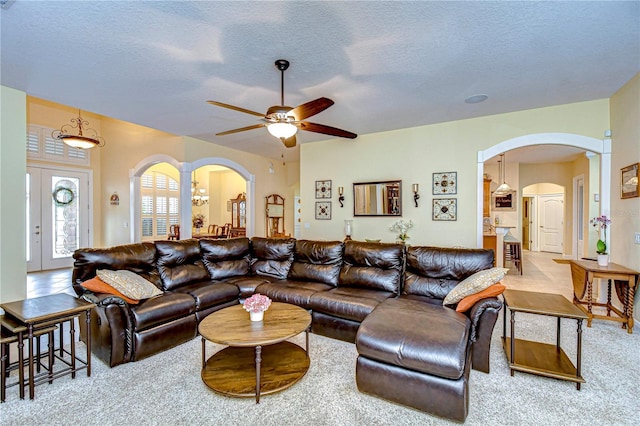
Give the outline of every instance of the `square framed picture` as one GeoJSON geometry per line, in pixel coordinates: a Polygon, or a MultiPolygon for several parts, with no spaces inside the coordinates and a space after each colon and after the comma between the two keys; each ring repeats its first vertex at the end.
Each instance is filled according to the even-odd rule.
{"type": "Polygon", "coordinates": [[[433,199],[433,207],[432,220],[437,221],[457,221],[457,198],[441,198],[439,199],[433,199]]]}
{"type": "Polygon", "coordinates": [[[331,220],[331,201],[322,201],[316,202],[315,213],[315,220],[331,220]]]}
{"type": "Polygon", "coordinates": [[[632,198],[640,196],[638,183],[639,175],[640,163],[636,163],[628,166],[621,169],[621,199],[632,198]]]}
{"type": "Polygon", "coordinates": [[[320,180],[316,182],[316,192],[315,199],[331,199],[332,180],[320,180]]]}
{"type": "Polygon", "coordinates": [[[457,172],[442,172],[438,173],[433,173],[433,178],[432,195],[440,195],[457,194],[457,172]]]}

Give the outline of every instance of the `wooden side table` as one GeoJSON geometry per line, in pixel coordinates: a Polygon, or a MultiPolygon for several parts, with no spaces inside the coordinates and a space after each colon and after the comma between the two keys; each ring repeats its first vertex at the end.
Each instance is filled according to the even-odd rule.
{"type": "Polygon", "coordinates": [[[509,364],[511,376],[518,371],[575,382],[578,391],[585,380],[581,375],[582,327],[582,321],[588,317],[579,309],[561,295],[514,290],[504,290],[505,311],[503,317],[503,345],[509,364]],[[515,339],[515,316],[516,312],[535,314],[557,317],[556,343],[555,345],[519,339],[515,339]],[[577,319],[577,357],[575,367],[560,345],[561,318],[577,319]],[[506,322],[507,310],[510,310],[510,336],[507,338],[507,327],[506,322]]]}
{"type": "Polygon", "coordinates": [[[66,294],[56,294],[47,296],[0,304],[5,311],[5,315],[12,317],[27,327],[29,375],[28,379],[30,400],[34,398],[35,379],[34,374],[34,353],[33,342],[36,330],[40,328],[57,325],[60,329],[60,343],[59,354],[54,350],[54,356],[68,366],[49,375],[48,381],[69,374],[74,378],[77,371],[87,368],[87,376],[91,376],[91,311],[96,305],[66,294]],[[86,314],[87,335],[86,340],[87,352],[85,361],[77,357],[75,345],[75,318],[79,317],[82,313],[86,314]],[[71,339],[70,352],[63,348],[63,330],[65,322],[69,322],[71,339]],[[66,359],[65,354],[69,355],[71,359],[66,359]]]}
{"type": "Polygon", "coordinates": [[[578,260],[570,260],[572,280],[574,289],[574,296],[573,303],[588,315],[587,326],[591,327],[592,318],[621,322],[623,328],[627,328],[627,333],[632,334],[634,322],[633,314],[635,293],[640,273],[620,265],[612,263],[605,267],[599,266],[596,261],[578,260]],[[593,301],[593,279],[608,279],[607,303],[597,303],[593,301]],[[616,282],[616,290],[619,298],[623,305],[622,311],[612,305],[611,300],[612,280],[616,282]],[[607,315],[599,315],[592,312],[593,306],[606,307],[607,315]],[[612,312],[619,316],[612,316],[612,312]],[[586,295],[586,300],[582,300],[586,295]]]}

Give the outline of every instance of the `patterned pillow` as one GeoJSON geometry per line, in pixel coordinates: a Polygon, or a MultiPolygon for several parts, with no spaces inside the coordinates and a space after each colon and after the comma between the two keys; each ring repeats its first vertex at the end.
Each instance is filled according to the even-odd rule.
{"type": "Polygon", "coordinates": [[[478,271],[461,282],[449,292],[443,301],[443,305],[451,305],[456,303],[468,296],[479,292],[500,281],[509,270],[506,268],[495,267],[490,269],[478,271]]]}
{"type": "Polygon", "coordinates": [[[110,270],[98,270],[97,275],[100,279],[114,288],[124,295],[132,299],[145,299],[162,294],[162,291],[158,289],[155,285],[131,271],[125,270],[120,270],[116,271],[110,270]]]}

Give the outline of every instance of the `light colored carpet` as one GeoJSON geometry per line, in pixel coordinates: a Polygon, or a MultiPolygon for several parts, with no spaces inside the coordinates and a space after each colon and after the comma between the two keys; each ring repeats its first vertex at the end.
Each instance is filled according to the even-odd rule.
{"type": "MultiPolygon", "coordinates": [[[[10,389],[6,403],[0,405],[0,422],[4,425],[116,425],[188,425],[195,424],[218,425],[419,425],[450,424],[450,422],[360,393],[355,385],[355,361],[357,355],[355,345],[311,334],[311,367],[306,376],[292,387],[278,394],[263,396],[258,406],[253,399],[226,398],[210,391],[200,379],[200,340],[196,339],[173,349],[144,360],[111,369],[95,358],[91,378],[82,372],[73,380],[67,377],[36,387],[36,400],[19,400],[16,387],[10,389]]],[[[616,323],[597,321],[588,329],[584,324],[583,343],[583,374],[586,382],[578,392],[573,383],[519,373],[511,378],[501,345],[502,321],[500,316],[494,332],[490,374],[472,371],[470,381],[470,409],[466,425],[637,425],[640,413],[637,391],[640,380],[640,338],[637,333],[630,335],[616,323]]],[[[555,319],[527,314],[516,314],[516,333],[520,338],[537,339],[549,343],[555,343],[555,319]]],[[[575,321],[563,320],[562,344],[571,359],[575,361],[575,321]]],[[[209,343],[208,355],[222,347],[209,343]]],[[[294,341],[304,344],[300,335],[294,341]]]]}

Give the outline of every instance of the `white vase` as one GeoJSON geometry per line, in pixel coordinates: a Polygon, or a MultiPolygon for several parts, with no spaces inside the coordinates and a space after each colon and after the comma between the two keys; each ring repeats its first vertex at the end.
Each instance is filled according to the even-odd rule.
{"type": "Polygon", "coordinates": [[[607,254],[598,254],[597,257],[597,261],[599,266],[605,267],[608,266],[609,262],[609,255],[607,254]]]}
{"type": "Polygon", "coordinates": [[[262,312],[249,312],[251,321],[258,322],[263,321],[264,311],[260,311],[262,312]]]}

